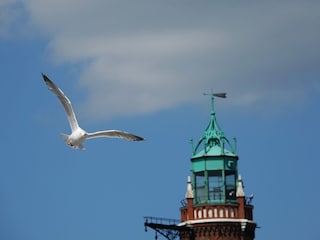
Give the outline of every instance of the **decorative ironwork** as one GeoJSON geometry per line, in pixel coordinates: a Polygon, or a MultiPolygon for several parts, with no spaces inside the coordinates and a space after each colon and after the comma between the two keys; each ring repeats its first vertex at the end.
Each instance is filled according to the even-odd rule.
{"type": "Polygon", "coordinates": [[[158,233],[165,237],[165,238],[169,240],[173,240],[180,236],[184,238],[188,236],[191,240],[193,240],[193,233],[192,229],[186,226],[179,226],[180,220],[164,218],[149,217],[145,217],[144,216],[145,220],[144,227],[145,225],[145,230],[146,232],[148,227],[154,230],[156,234],[155,237],[156,240],[158,239],[158,233]]]}

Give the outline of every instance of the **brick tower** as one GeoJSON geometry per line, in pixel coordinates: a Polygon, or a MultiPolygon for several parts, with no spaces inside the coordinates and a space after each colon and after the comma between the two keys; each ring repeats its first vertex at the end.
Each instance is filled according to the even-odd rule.
{"type": "Polygon", "coordinates": [[[156,240],[158,233],[165,237],[169,240],[173,240],[178,237],[182,240],[253,240],[255,236],[256,223],[253,220],[253,206],[251,205],[252,195],[248,199],[245,195],[242,179],[238,172],[238,162],[239,158],[236,152],[236,139],[231,143],[218,124],[214,108],[214,101],[215,97],[220,97],[225,98],[226,94],[211,94],[211,114],[209,123],[198,143],[193,149],[191,160],[191,168],[192,176],[188,178],[184,204],[180,209],[181,216],[180,220],[175,220],[163,218],[145,217],[145,229],[152,228],[156,233],[156,240]]]}
{"type": "MultiPolygon", "coordinates": [[[[217,122],[214,107],[214,96],[225,97],[225,94],[212,94],[211,100],[212,104],[211,114],[209,123],[198,143],[194,149],[191,159],[191,165],[192,177],[188,177],[186,197],[186,204],[180,209],[181,213],[181,220],[180,227],[184,226],[192,229],[193,240],[250,240],[254,239],[256,224],[253,220],[253,207],[251,204],[251,196],[248,200],[245,196],[242,179],[238,172],[238,157],[236,151],[236,140],[232,144],[227,138],[217,122]]],[[[181,240],[190,240],[190,234],[181,235],[181,240]]]]}

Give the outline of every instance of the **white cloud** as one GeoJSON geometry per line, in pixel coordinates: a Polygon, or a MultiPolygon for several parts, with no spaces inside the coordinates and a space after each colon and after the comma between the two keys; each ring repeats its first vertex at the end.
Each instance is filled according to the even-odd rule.
{"type": "MultiPolygon", "coordinates": [[[[194,73],[190,72],[193,69],[184,69],[184,63],[190,61],[190,58],[196,58],[205,52],[217,48],[219,45],[214,36],[202,32],[178,33],[174,32],[161,34],[157,33],[148,35],[120,37],[119,39],[90,41],[96,47],[90,48],[94,59],[87,66],[81,78],[82,84],[87,88],[89,93],[87,105],[91,113],[98,117],[105,117],[115,115],[144,113],[151,112],[174,106],[184,101],[189,101],[193,91],[202,91],[199,87],[203,80],[199,79],[193,79],[194,73]]],[[[75,52],[71,49],[69,56],[73,59],[80,52],[75,52]]]]}
{"type": "Polygon", "coordinates": [[[87,96],[83,105],[89,114],[98,118],[104,118],[127,114],[147,113],[175,106],[181,103],[194,101],[205,90],[213,88],[219,91],[223,90],[238,99],[235,103],[251,106],[263,102],[285,106],[292,104],[292,99],[303,97],[312,91],[319,91],[320,34],[317,24],[320,20],[320,4],[312,1],[298,2],[291,1],[242,4],[215,4],[208,0],[203,3],[160,1],[152,3],[148,1],[135,2],[129,1],[104,1],[96,0],[79,2],[75,0],[53,1],[30,0],[26,3],[32,23],[48,34],[51,38],[49,48],[55,60],[61,63],[80,64],[84,62],[79,80],[81,85],[86,88],[87,96]]]}
{"type": "Polygon", "coordinates": [[[68,60],[73,61],[79,61],[89,58],[115,56],[129,58],[129,59],[136,58],[140,59],[153,57],[160,58],[171,58],[187,56],[196,53],[202,53],[213,48],[217,48],[223,44],[223,39],[218,35],[220,34],[198,30],[193,30],[183,31],[154,32],[142,33],[134,34],[134,33],[111,36],[107,34],[101,34],[74,36],[66,34],[60,35],[52,40],[50,46],[57,59],[64,61],[68,60]]]}
{"type": "Polygon", "coordinates": [[[13,0],[0,0],[0,37],[2,37],[8,34],[8,32],[12,23],[20,14],[19,6],[20,2],[21,1],[13,0]]]}

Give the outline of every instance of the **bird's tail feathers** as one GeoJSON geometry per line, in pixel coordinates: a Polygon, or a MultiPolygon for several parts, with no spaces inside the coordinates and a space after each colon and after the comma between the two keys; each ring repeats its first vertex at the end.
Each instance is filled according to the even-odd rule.
{"type": "Polygon", "coordinates": [[[62,133],[60,134],[62,138],[65,142],[68,146],[69,144],[68,145],[68,140],[69,136],[66,134],[62,133]]]}
{"type": "Polygon", "coordinates": [[[85,148],[81,143],[80,145],[74,146],[73,147],[73,148],[81,150],[85,150],[85,148]]]}

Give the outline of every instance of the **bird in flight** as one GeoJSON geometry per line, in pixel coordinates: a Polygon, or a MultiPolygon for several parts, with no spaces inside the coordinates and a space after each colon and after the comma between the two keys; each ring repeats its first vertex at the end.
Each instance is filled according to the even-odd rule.
{"type": "Polygon", "coordinates": [[[71,131],[72,131],[70,135],[65,134],[61,132],[61,136],[67,145],[73,148],[83,150],[85,149],[82,143],[88,139],[101,137],[118,138],[122,138],[131,141],[141,141],[145,139],[130,133],[118,130],[108,130],[93,132],[91,133],[87,132],[80,127],[79,126],[77,119],[70,101],[60,88],[57,87],[46,75],[42,73],[42,76],[49,90],[53,92],[57,96],[65,111],[70,125],[71,131]]]}

